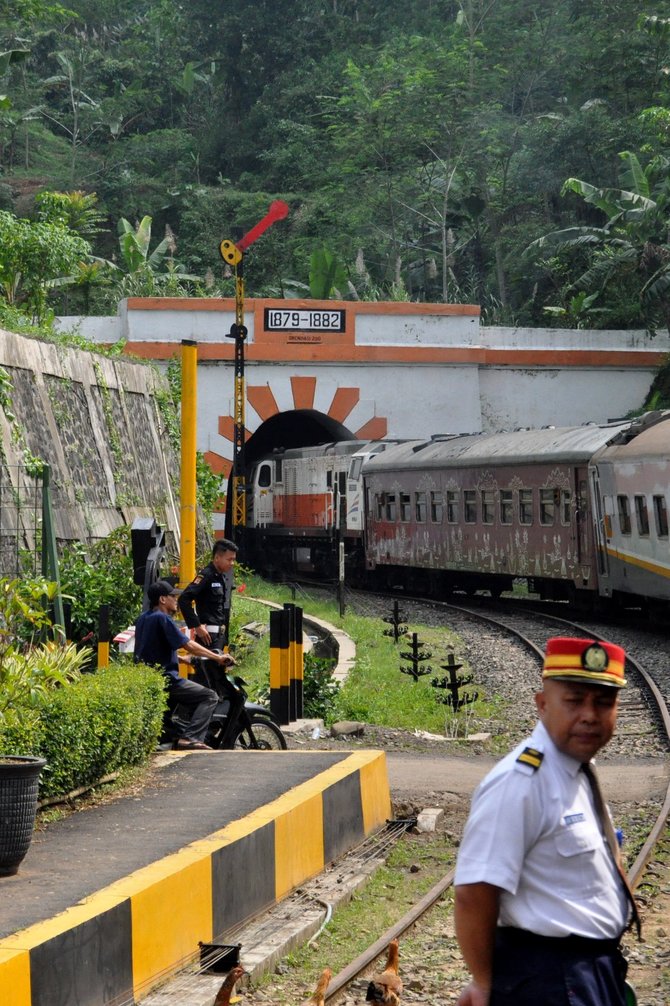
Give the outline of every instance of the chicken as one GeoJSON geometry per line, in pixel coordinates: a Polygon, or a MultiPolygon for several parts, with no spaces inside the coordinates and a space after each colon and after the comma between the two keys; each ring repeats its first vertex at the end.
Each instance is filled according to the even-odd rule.
{"type": "Polygon", "coordinates": [[[330,968],[325,968],[320,977],[315,990],[312,996],[304,1002],[303,1006],[325,1006],[325,994],[332,976],[332,972],[330,968]]]}
{"type": "Polygon", "coordinates": [[[386,966],[383,972],[372,977],[369,983],[366,996],[366,1002],[372,1002],[388,1004],[388,1006],[398,1006],[403,988],[402,982],[398,975],[398,962],[399,958],[398,947],[398,939],[393,939],[389,945],[386,966]]]}
{"type": "Polygon", "coordinates": [[[246,973],[243,967],[237,966],[230,970],[216,996],[214,1002],[214,1006],[230,1006],[231,996],[236,982],[246,973]]]}

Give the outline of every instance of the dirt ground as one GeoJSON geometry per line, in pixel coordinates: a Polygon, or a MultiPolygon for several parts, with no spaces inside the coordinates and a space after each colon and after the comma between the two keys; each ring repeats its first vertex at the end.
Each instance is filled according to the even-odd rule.
{"type": "MultiPolygon", "coordinates": [[[[423,794],[442,793],[469,799],[475,787],[494,764],[494,759],[483,757],[472,759],[461,757],[414,755],[407,753],[387,752],[387,759],[390,785],[393,792],[404,798],[411,794],[417,797],[423,794]]],[[[608,763],[599,767],[599,776],[607,802],[623,803],[660,798],[667,787],[670,776],[670,761],[650,760],[643,763],[626,764],[608,763]]]]}

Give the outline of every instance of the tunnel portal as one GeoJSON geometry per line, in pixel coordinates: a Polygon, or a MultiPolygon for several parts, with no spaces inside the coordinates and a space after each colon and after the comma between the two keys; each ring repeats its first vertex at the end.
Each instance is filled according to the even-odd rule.
{"type": "Polygon", "coordinates": [[[261,424],[245,444],[245,465],[247,469],[261,457],[272,452],[276,448],[285,449],[314,446],[321,444],[352,440],[357,439],[350,430],[338,421],[316,410],[310,409],[296,409],[275,414],[261,424]]]}

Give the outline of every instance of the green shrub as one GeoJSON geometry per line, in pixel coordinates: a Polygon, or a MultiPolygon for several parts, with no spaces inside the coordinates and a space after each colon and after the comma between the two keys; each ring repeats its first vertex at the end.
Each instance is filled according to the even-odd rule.
{"type": "Polygon", "coordinates": [[[93,640],[97,642],[100,609],[103,604],[110,605],[110,628],[112,636],[134,622],[142,607],[142,588],[134,583],[132,555],[130,540],[130,527],[124,525],[87,549],[80,542],[74,542],[66,547],[60,560],[60,579],[63,593],[71,598],[71,636],[76,642],[93,632],[93,640]]]}
{"type": "Polygon", "coordinates": [[[77,652],[75,647],[63,645],[60,640],[45,641],[54,631],[45,608],[53,598],[58,586],[41,578],[13,579],[0,579],[0,726],[11,724],[20,728],[22,722],[33,723],[38,716],[37,707],[43,695],[79,676],[81,669],[89,654],[86,650],[77,652]]]}
{"type": "Polygon", "coordinates": [[[48,764],[43,772],[40,792],[43,797],[66,794],[74,789],[91,784],[122,767],[139,764],[146,760],[155,748],[160,735],[166,700],[163,677],[156,669],[123,661],[89,675],[84,675],[73,684],[41,695],[38,721],[15,722],[0,728],[0,753],[27,753],[44,757],[48,764]]]}
{"type": "Polygon", "coordinates": [[[304,655],[303,702],[305,718],[322,718],[326,724],[332,722],[337,705],[336,701],[339,690],[339,686],[333,677],[334,661],[330,659],[316,657],[310,652],[304,655]]]}

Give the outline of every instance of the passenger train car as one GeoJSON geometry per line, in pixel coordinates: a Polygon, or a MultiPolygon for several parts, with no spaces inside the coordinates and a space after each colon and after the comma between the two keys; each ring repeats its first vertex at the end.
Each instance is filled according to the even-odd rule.
{"type": "Polygon", "coordinates": [[[668,539],[668,505],[670,498],[670,414],[669,410],[613,423],[486,434],[439,436],[419,441],[348,442],[276,452],[258,461],[249,474],[250,500],[245,548],[250,564],[266,572],[287,575],[298,569],[336,577],[339,541],[344,542],[346,580],[386,587],[422,590],[440,598],[453,590],[488,590],[496,596],[521,577],[540,597],[592,602],[602,597],[622,604],[670,600],[670,551],[668,539]]]}
{"type": "Polygon", "coordinates": [[[366,502],[366,555],[368,567],[386,586],[398,586],[403,582],[438,595],[457,588],[472,592],[486,588],[496,595],[511,588],[516,578],[526,578],[530,589],[543,597],[575,600],[580,594],[597,592],[597,567],[588,484],[588,464],[594,453],[624,427],[617,425],[532,430],[458,437],[406,443],[370,460],[363,471],[366,502]]]}
{"type": "Polygon", "coordinates": [[[641,417],[593,455],[589,467],[590,486],[596,510],[594,528],[597,546],[599,595],[623,602],[630,596],[645,598],[649,602],[670,600],[670,547],[668,513],[670,498],[670,412],[652,412],[641,417]]]}

